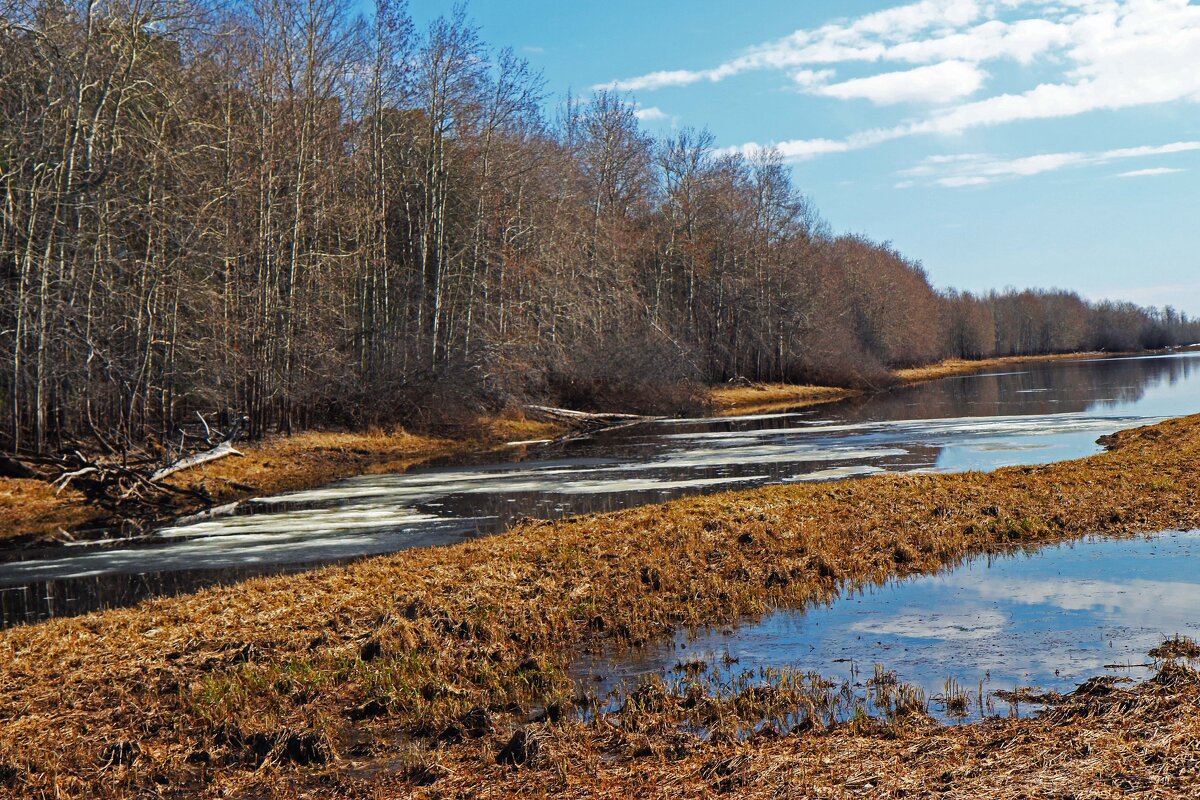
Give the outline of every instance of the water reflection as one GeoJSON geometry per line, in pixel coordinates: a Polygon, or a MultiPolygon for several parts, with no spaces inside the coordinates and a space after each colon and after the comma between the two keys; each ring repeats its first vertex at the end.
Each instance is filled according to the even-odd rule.
{"type": "Polygon", "coordinates": [[[1157,419],[1200,411],[1200,353],[1167,356],[1047,363],[1016,371],[952,378],[796,412],[737,418],[663,420],[542,447],[522,447],[443,462],[403,474],[361,476],[317,489],[243,503],[235,515],[167,528],[144,541],[8,552],[0,557],[0,589],[26,588],[6,594],[3,624],[60,614],[77,613],[173,589],[183,579],[146,577],[158,573],[187,571],[210,578],[226,569],[258,574],[414,547],[448,543],[501,530],[522,517],[553,518],[652,503],[683,495],[775,483],[835,479],[889,471],[956,471],[1048,462],[1096,453],[1098,436],[1157,419]],[[118,591],[76,591],[73,582],[126,574],[128,586],[118,591]]]}
{"type": "MultiPolygon", "coordinates": [[[[973,691],[981,685],[985,694],[1022,687],[1066,693],[1088,678],[1103,672],[1141,680],[1154,672],[1148,651],[1171,635],[1200,636],[1200,575],[1194,567],[1200,557],[1200,530],[1127,540],[1091,540],[1039,550],[1035,553],[972,561],[951,571],[847,593],[830,605],[805,611],[782,611],[742,628],[689,635],[682,631],[674,641],[630,654],[589,656],[577,663],[577,674],[600,694],[658,673],[670,679],[677,662],[703,660],[734,673],[787,668],[862,685],[878,663],[895,672],[900,681],[920,686],[929,698],[943,691],[948,678],[973,691]]],[[[1006,702],[992,703],[1000,712],[1009,713],[1006,702]]]]}

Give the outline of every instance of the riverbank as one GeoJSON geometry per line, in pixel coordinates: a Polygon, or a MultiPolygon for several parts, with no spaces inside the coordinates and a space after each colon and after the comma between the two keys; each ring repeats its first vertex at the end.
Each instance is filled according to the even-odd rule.
{"type": "MultiPolygon", "coordinates": [[[[747,383],[738,385],[714,387],[709,394],[716,413],[721,416],[738,416],[763,413],[845,399],[862,394],[864,390],[838,387],[773,383],[747,383]]],[[[896,385],[907,385],[949,377],[973,374],[1030,363],[1114,357],[1133,354],[1120,354],[1097,352],[1076,353],[1035,356],[1019,356],[971,360],[963,359],[949,359],[925,366],[895,370],[892,375],[896,385]]]]}
{"type": "MultiPolygon", "coordinates": [[[[369,472],[403,471],[433,458],[489,449],[515,441],[554,439],[566,430],[563,424],[531,421],[512,414],[480,417],[473,426],[444,436],[419,435],[400,429],[359,433],[312,431],[237,445],[244,457],[227,458],[177,475],[168,482],[182,488],[204,487],[216,505],[249,498],[317,487],[336,479],[369,472]]],[[[113,524],[98,507],[87,504],[82,495],[69,489],[60,493],[43,481],[0,478],[0,540],[31,542],[70,541],[78,532],[113,524]]],[[[709,400],[717,416],[740,416],[837,401],[863,393],[859,390],[839,387],[757,383],[712,388],[709,400]]],[[[897,382],[906,384],[997,369],[1025,363],[1113,356],[1099,352],[1033,357],[1000,358],[972,361],[955,359],[928,366],[896,371],[897,382]]],[[[180,515],[200,509],[195,503],[181,503],[177,510],[180,515]]]]}
{"type": "Polygon", "coordinates": [[[1132,352],[1118,353],[1096,351],[1036,356],[1017,356],[981,359],[949,359],[930,365],[897,370],[893,373],[899,381],[905,384],[917,383],[949,377],[979,373],[1023,364],[1090,359],[1119,358],[1151,353],[1136,353],[1132,352]]]}
{"type": "Polygon", "coordinates": [[[861,394],[861,390],[838,387],[773,383],[750,383],[742,385],[714,387],[710,392],[711,403],[717,416],[743,416],[837,401],[861,394]]]}
{"type": "MultiPolygon", "coordinates": [[[[433,458],[493,448],[511,442],[548,439],[561,435],[564,429],[560,424],[500,416],[481,418],[475,426],[451,436],[418,435],[399,428],[358,433],[314,431],[237,444],[241,457],[229,457],[174,476],[167,482],[182,488],[204,488],[217,504],[316,487],[337,479],[360,474],[403,471],[433,458]]],[[[69,489],[57,495],[53,487],[39,480],[0,479],[0,539],[69,540],[73,532],[105,524],[104,510],[87,503],[82,495],[69,489]]],[[[179,514],[196,510],[196,506],[180,504],[179,514]]]]}
{"type": "Polygon", "coordinates": [[[939,789],[949,796],[1017,797],[1075,790],[1094,797],[1136,786],[1183,798],[1196,780],[1194,741],[1200,734],[1200,680],[1180,666],[1144,687],[1095,689],[1046,717],[940,728],[916,711],[883,723],[870,720],[746,738],[736,734],[769,704],[792,702],[793,695],[756,692],[718,703],[648,690],[627,703],[623,712],[577,722],[568,665],[582,647],[630,647],[687,626],[722,625],[769,611],[828,600],[844,587],[943,567],[975,554],[1008,551],[1096,533],[1121,535],[1200,526],[1200,419],[1199,415],[1114,435],[1113,451],[1075,462],[954,475],[885,475],[845,483],[783,486],[683,500],[558,523],[529,522],[501,535],[447,548],[415,550],[295,576],[267,578],[85,617],[59,620],[0,632],[0,794],[111,797],[170,791],[196,796],[365,797],[391,792],[483,796],[703,796],[732,788],[741,796],[776,796],[788,790],[834,796],[915,796],[939,789]],[[704,738],[682,732],[680,724],[701,711],[716,735],[704,738]]]}

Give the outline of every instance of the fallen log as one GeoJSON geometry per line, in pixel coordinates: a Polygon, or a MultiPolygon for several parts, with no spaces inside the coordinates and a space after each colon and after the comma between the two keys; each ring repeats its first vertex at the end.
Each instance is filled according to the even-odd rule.
{"type": "Polygon", "coordinates": [[[171,516],[181,503],[209,505],[213,499],[203,482],[194,487],[172,485],[166,478],[229,456],[243,456],[233,445],[245,422],[244,418],[238,420],[231,431],[217,441],[220,431],[214,431],[201,417],[204,427],[204,436],[195,438],[182,431],[176,458],[165,463],[140,448],[128,448],[118,456],[115,452],[100,456],[75,450],[52,454],[0,454],[0,471],[17,476],[30,476],[50,484],[58,495],[68,488],[80,491],[88,501],[105,509],[120,519],[149,519],[171,516]],[[189,439],[199,439],[207,449],[189,453],[185,451],[189,439]],[[130,459],[128,449],[134,449],[135,458],[130,459]]]}
{"type": "Polygon", "coordinates": [[[0,477],[4,478],[25,479],[37,478],[37,474],[33,470],[23,463],[7,456],[0,455],[0,477]]]}
{"type": "Polygon", "coordinates": [[[210,462],[230,456],[243,456],[244,454],[235,449],[230,441],[224,441],[209,450],[189,455],[179,459],[174,462],[155,471],[147,478],[150,482],[154,483],[178,472],[193,468],[210,462]]]}
{"type": "Polygon", "coordinates": [[[574,427],[588,428],[607,427],[612,425],[650,420],[656,418],[637,414],[617,413],[602,413],[586,412],[561,408],[537,405],[526,405],[524,409],[537,415],[568,424],[574,427]]]}

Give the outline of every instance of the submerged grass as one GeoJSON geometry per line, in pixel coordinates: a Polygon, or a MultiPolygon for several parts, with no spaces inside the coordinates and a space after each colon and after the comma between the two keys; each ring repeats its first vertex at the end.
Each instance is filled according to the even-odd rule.
{"type": "MultiPolygon", "coordinates": [[[[447,548],[416,550],[293,576],[266,578],[79,618],[52,621],[0,632],[0,795],[16,797],[234,796],[239,797],[522,796],[703,797],[722,790],[749,797],[827,796],[1104,797],[1135,791],[1188,798],[1200,785],[1200,676],[1171,660],[1156,679],[1134,688],[1094,680],[1043,717],[942,727],[918,711],[925,700],[879,676],[897,713],[880,719],[856,712],[831,720],[818,705],[811,725],[799,714],[805,681],[788,677],[784,696],[749,684],[712,702],[667,687],[645,690],[620,710],[580,719],[568,666],[583,647],[635,647],[685,626],[715,625],[830,599],[846,588],[952,565],[975,554],[1007,552],[1094,533],[1121,535],[1200,526],[1200,416],[1115,434],[1110,452],[1076,462],[960,475],[885,475],[846,483],[779,487],[704,497],[555,523],[529,521],[502,535],[447,548]],[[746,737],[740,722],[763,713],[777,722],[746,737]],[[711,722],[703,731],[688,729],[689,716],[711,722]]],[[[947,687],[951,703],[970,702],[963,687],[947,687]]]]}

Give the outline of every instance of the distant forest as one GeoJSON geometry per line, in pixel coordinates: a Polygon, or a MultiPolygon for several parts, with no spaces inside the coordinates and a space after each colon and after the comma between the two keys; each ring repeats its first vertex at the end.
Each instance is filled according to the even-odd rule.
{"type": "Polygon", "coordinates": [[[744,156],[721,152],[708,132],[685,129],[659,141],[640,130],[633,102],[608,92],[551,103],[542,78],[512,52],[487,46],[461,8],[417,32],[403,5],[384,0],[364,19],[341,0],[254,0],[226,5],[193,0],[0,0],[0,448],[38,450],[101,432],[108,441],[163,436],[196,413],[248,414],[255,433],[308,426],[417,422],[515,405],[531,398],[582,407],[668,412],[694,406],[704,385],[738,379],[869,386],[886,384],[890,368],[960,357],[1151,348],[1200,341],[1200,327],[1180,314],[1121,303],[1089,304],[1068,291],[1009,291],[981,296],[933,289],[920,265],[884,243],[833,233],[797,188],[777,153],[744,156]]]}

